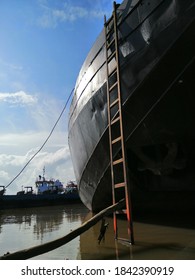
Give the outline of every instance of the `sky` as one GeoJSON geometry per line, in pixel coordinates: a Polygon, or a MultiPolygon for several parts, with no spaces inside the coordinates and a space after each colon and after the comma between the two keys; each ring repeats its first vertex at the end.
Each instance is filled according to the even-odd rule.
{"type": "MultiPolygon", "coordinates": [[[[8,185],[22,169],[29,160],[40,148],[48,136],[66,103],[67,99],[75,85],[79,71],[89,51],[103,27],[104,15],[110,16],[113,5],[113,0],[0,0],[0,185],[8,185]]],[[[70,180],[75,180],[68,144],[68,105],[66,109],[49,140],[43,148],[18,177],[6,190],[6,194],[14,194],[24,186],[33,186],[36,179],[43,171],[45,166],[45,177],[59,179],[65,184],[70,180]]]]}

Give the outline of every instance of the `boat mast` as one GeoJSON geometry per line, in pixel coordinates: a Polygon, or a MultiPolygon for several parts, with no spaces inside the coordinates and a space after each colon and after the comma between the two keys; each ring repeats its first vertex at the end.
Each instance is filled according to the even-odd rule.
{"type": "Polygon", "coordinates": [[[43,168],[43,180],[45,180],[45,165],[43,168]]]}

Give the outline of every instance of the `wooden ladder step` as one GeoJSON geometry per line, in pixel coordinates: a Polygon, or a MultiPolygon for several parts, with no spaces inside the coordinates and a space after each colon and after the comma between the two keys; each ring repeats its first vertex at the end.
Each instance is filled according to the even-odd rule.
{"type": "Polygon", "coordinates": [[[109,55],[107,59],[108,63],[116,56],[116,51],[114,51],[114,52],[110,54],[110,57],[109,55]]]}
{"type": "Polygon", "coordinates": [[[114,213],[119,214],[127,214],[127,210],[125,209],[120,209],[122,210],[118,210],[114,213]]]}
{"type": "Polygon", "coordinates": [[[109,88],[109,92],[110,92],[118,85],[118,81],[117,81],[109,88]]]}
{"type": "Polygon", "coordinates": [[[108,26],[109,24],[113,19],[113,15],[105,22],[105,26],[108,26]]]}
{"type": "Polygon", "coordinates": [[[113,142],[110,143],[114,144],[120,141],[121,141],[121,137],[122,136],[118,137],[111,141],[113,142]]]}
{"type": "Polygon", "coordinates": [[[110,104],[110,108],[114,107],[119,101],[119,99],[117,99],[110,104]]]}
{"type": "Polygon", "coordinates": [[[113,125],[117,122],[120,121],[120,117],[117,117],[112,120],[111,121],[111,125],[113,125]]]}
{"type": "Polygon", "coordinates": [[[116,188],[121,188],[126,186],[125,182],[121,182],[123,183],[118,183],[113,186],[116,188]]]}
{"type": "Polygon", "coordinates": [[[113,165],[116,165],[125,161],[123,160],[125,159],[121,158],[120,159],[113,161],[113,165]]]}
{"type": "Polygon", "coordinates": [[[114,44],[115,40],[115,38],[114,38],[110,41],[112,42],[110,42],[106,45],[107,49],[107,50],[114,44]]]}
{"type": "Polygon", "coordinates": [[[117,66],[109,73],[108,78],[112,77],[113,75],[117,73],[117,66]]]}

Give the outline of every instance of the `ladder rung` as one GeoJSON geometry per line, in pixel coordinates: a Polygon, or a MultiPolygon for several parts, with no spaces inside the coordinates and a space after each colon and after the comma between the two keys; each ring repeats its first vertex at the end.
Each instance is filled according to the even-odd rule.
{"type": "Polygon", "coordinates": [[[118,117],[116,118],[111,121],[111,125],[115,124],[116,122],[120,120],[120,117],[118,117]]]}
{"type": "Polygon", "coordinates": [[[105,24],[107,27],[112,20],[113,20],[113,14],[105,23],[105,24]]]}
{"type": "Polygon", "coordinates": [[[117,74],[117,65],[108,75],[109,78],[115,74],[116,72],[117,74]]]}
{"type": "Polygon", "coordinates": [[[116,165],[123,162],[124,161],[123,158],[120,158],[120,159],[113,161],[113,165],[116,165]]]}
{"type": "Polygon", "coordinates": [[[116,188],[126,187],[124,186],[126,185],[125,182],[121,182],[123,183],[118,183],[113,186],[116,188]]]}
{"type": "Polygon", "coordinates": [[[114,51],[109,57],[108,55],[107,61],[109,62],[115,57],[116,53],[116,51],[114,51]]]}
{"type": "Polygon", "coordinates": [[[109,49],[111,45],[115,42],[115,38],[113,38],[110,43],[107,44],[107,49],[109,49]]]}
{"type": "Polygon", "coordinates": [[[109,44],[108,40],[109,41],[112,41],[112,39],[115,35],[114,29],[110,29],[110,31],[109,29],[106,35],[106,40],[108,41],[105,41],[109,44]]]}
{"type": "Polygon", "coordinates": [[[117,239],[116,237],[117,241],[121,242],[122,244],[127,245],[132,244],[133,246],[134,242],[134,241],[130,239],[117,237],[117,239]]]}
{"type": "Polygon", "coordinates": [[[109,93],[110,92],[117,86],[118,82],[117,80],[109,89],[109,93]]]}
{"type": "Polygon", "coordinates": [[[110,104],[110,108],[111,108],[117,104],[119,100],[120,99],[116,99],[115,101],[110,104]]]}
{"type": "Polygon", "coordinates": [[[122,210],[118,210],[114,213],[119,214],[127,214],[127,210],[125,209],[120,209],[122,210]]]}
{"type": "Polygon", "coordinates": [[[112,141],[111,143],[114,144],[117,142],[119,142],[121,140],[121,136],[117,138],[112,141]]]}

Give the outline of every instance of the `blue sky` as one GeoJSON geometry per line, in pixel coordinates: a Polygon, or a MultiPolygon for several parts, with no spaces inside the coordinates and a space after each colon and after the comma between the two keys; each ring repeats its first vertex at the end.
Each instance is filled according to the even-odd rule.
{"type": "MultiPolygon", "coordinates": [[[[77,76],[86,56],[103,26],[104,14],[110,16],[112,9],[113,0],[11,0],[0,0],[0,185],[7,185],[18,173],[30,158],[42,145],[60,114],[71,91],[74,88],[77,76]]],[[[46,177],[59,178],[65,183],[74,177],[68,146],[67,126],[68,122],[68,109],[58,124],[52,136],[46,145],[18,178],[7,190],[7,194],[20,190],[22,185],[34,185],[35,178],[41,173],[44,165],[46,169],[46,177]]]]}

